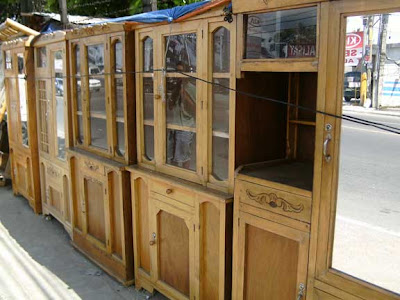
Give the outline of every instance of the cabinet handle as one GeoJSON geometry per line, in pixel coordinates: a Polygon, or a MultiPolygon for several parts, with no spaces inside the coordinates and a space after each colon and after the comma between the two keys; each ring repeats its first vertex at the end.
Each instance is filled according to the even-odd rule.
{"type": "Polygon", "coordinates": [[[328,133],[324,142],[323,147],[323,154],[325,158],[326,162],[330,162],[331,158],[331,156],[332,155],[328,154],[328,147],[329,143],[331,140],[332,139],[331,134],[328,133]]]}
{"type": "Polygon", "coordinates": [[[153,231],[152,236],[152,240],[150,240],[150,243],[149,241],[150,246],[152,246],[156,244],[156,235],[153,231]]]}
{"type": "Polygon", "coordinates": [[[172,189],[166,189],[166,194],[170,194],[174,191],[172,189]]]}
{"type": "Polygon", "coordinates": [[[300,283],[299,286],[299,290],[297,298],[297,300],[302,300],[304,295],[305,289],[305,285],[302,283],[300,283]]]}

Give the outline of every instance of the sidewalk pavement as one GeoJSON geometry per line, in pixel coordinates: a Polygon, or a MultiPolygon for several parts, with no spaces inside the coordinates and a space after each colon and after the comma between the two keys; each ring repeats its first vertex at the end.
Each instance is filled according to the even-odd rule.
{"type": "Polygon", "coordinates": [[[378,115],[382,115],[400,117],[400,107],[392,108],[386,108],[378,109],[370,108],[366,108],[362,106],[354,105],[356,103],[347,104],[347,103],[343,105],[343,113],[350,112],[362,113],[378,115]]]}
{"type": "MultiPolygon", "coordinates": [[[[0,300],[29,299],[40,300],[45,299],[59,300],[80,299],[96,300],[131,299],[149,299],[150,294],[138,291],[133,287],[124,287],[91,262],[71,246],[69,236],[61,224],[54,219],[48,221],[41,215],[35,215],[29,206],[27,200],[22,197],[15,197],[10,187],[1,187],[0,192],[0,300]]],[[[150,299],[165,299],[160,293],[150,299]]]]}

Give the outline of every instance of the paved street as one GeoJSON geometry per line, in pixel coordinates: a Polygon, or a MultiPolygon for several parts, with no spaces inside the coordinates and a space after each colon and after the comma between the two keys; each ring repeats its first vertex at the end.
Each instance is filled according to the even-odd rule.
{"type": "MultiPolygon", "coordinates": [[[[400,288],[398,278],[398,270],[400,270],[400,165],[400,135],[385,132],[378,129],[350,122],[343,121],[342,132],[338,201],[333,260],[333,267],[357,277],[400,293],[400,288]]],[[[400,128],[400,117],[349,112],[343,112],[348,115],[400,128]]]]}
{"type": "MultiPolygon", "coordinates": [[[[35,215],[23,197],[14,197],[9,187],[0,188],[0,300],[49,300],[66,300],[73,299],[102,300],[132,299],[143,300],[148,298],[149,294],[136,291],[134,287],[124,287],[87,259],[71,246],[69,236],[61,225],[55,220],[46,221],[42,215],[35,215]]],[[[165,299],[160,293],[151,299],[165,299]]]]}

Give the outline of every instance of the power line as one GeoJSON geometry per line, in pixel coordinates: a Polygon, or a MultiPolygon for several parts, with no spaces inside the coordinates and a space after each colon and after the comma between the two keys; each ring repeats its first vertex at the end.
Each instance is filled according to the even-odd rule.
{"type": "MultiPolygon", "coordinates": [[[[174,72],[185,76],[211,85],[218,86],[241,95],[247,96],[253,98],[267,101],[300,109],[306,111],[320,114],[332,117],[337,119],[341,119],[355,123],[376,128],[385,131],[400,135],[400,128],[395,127],[387,125],[382,123],[370,121],[365,119],[355,117],[348,115],[337,115],[327,112],[284,101],[268,97],[258,95],[247,92],[237,90],[216,82],[209,81],[174,69],[174,72]]],[[[95,75],[89,74],[75,75],[63,76],[35,77],[34,80],[40,80],[60,78],[64,78],[66,79],[71,78],[78,79],[86,77],[90,77],[95,78],[101,76],[135,74],[148,74],[154,72],[165,72],[165,69],[155,69],[151,71],[153,72],[143,71],[115,72],[105,73],[95,75]]],[[[24,77],[12,76],[7,76],[4,78],[26,79],[30,76],[28,74],[24,77]]]]}

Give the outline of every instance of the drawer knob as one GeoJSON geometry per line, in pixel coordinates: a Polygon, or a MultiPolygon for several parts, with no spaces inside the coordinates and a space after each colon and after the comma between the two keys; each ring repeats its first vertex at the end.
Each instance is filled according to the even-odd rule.
{"type": "Polygon", "coordinates": [[[150,240],[150,243],[149,241],[150,246],[152,246],[156,244],[156,234],[154,231],[152,234],[152,240],[150,240]]]}
{"type": "Polygon", "coordinates": [[[166,189],[166,194],[170,194],[174,191],[172,189],[166,189]]]}

